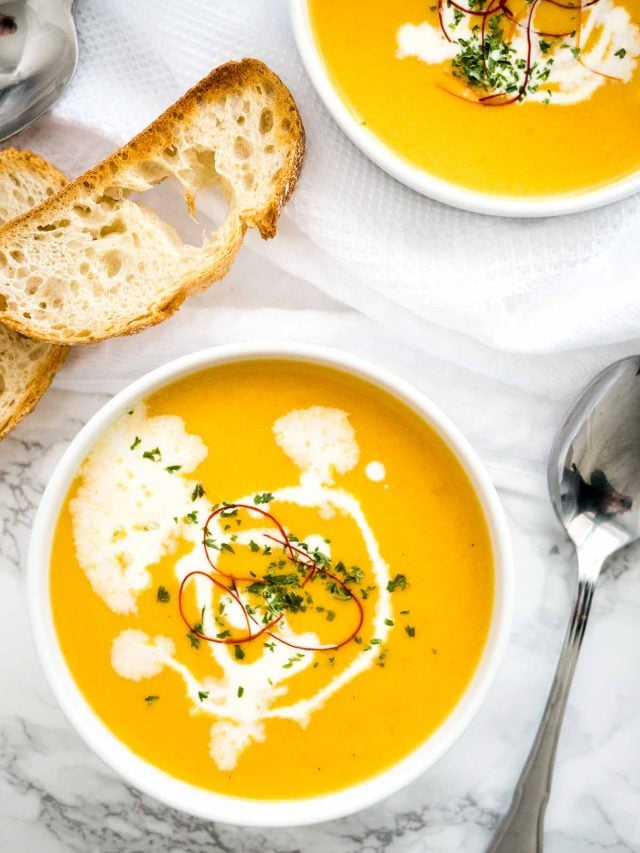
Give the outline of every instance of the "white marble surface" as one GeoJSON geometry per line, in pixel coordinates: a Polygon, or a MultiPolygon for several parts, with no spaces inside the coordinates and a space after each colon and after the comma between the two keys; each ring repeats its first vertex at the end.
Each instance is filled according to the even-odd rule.
{"type": "MultiPolygon", "coordinates": [[[[74,351],[41,404],[0,447],[0,853],[118,851],[280,853],[418,853],[481,853],[507,805],[543,708],[570,609],[575,575],[572,553],[551,512],[544,486],[544,463],[553,433],[573,393],[607,362],[640,349],[640,341],[619,336],[606,346],[537,353],[498,351],[424,321],[378,322],[353,309],[350,293],[339,302],[288,269],[287,250],[296,236],[286,216],[277,240],[266,248],[250,237],[227,281],[191,301],[169,322],[140,336],[74,351]],[[126,786],[88,750],[59,711],[43,679],[30,636],[24,582],[26,548],[35,508],[57,459],[83,423],[124,383],[171,358],[209,345],[256,338],[306,340],[342,347],[382,363],[416,384],[456,420],[486,462],[503,498],[513,538],[517,579],[516,617],[508,653],[486,704],[463,737],[430,772],[386,802],[349,818],[310,828],[264,832],[207,823],[172,811],[126,786]]],[[[554,853],[626,853],[640,848],[640,549],[619,556],[601,579],[560,742],[554,788],[547,815],[545,850],[554,853]]],[[[16,141],[48,156],[71,174],[109,150],[111,144],[98,135],[46,118],[16,141]]],[[[368,310],[360,293],[359,309],[368,310]]]]}

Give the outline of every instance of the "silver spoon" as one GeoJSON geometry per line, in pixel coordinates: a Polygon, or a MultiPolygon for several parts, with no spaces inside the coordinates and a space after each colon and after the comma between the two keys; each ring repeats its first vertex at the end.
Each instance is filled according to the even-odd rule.
{"type": "Polygon", "coordinates": [[[48,110],[67,86],[76,68],[78,52],[77,39],[72,14],[73,0],[0,0],[0,142],[32,123],[48,110]]]}
{"type": "Polygon", "coordinates": [[[575,545],[578,561],[578,590],[574,608],[551,690],[539,729],[516,788],[512,803],[489,849],[489,853],[540,853],[543,848],[543,821],[551,787],[554,759],[564,711],[597,580],[603,566],[611,555],[640,537],[640,356],[633,356],[610,365],[587,386],[568,414],[557,435],[551,451],[548,469],[548,482],[551,499],[558,517],[575,545]]]}

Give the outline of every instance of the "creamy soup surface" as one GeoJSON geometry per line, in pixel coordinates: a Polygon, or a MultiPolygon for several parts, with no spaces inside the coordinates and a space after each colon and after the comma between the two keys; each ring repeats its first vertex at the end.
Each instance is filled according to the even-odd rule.
{"type": "Polygon", "coordinates": [[[286,361],[240,363],[208,369],[172,384],[130,409],[105,433],[84,462],[62,508],[52,548],[50,586],[56,630],[70,670],[88,702],[113,733],[140,756],[179,779],[229,795],[278,799],[323,794],[366,779],[402,758],[429,736],[457,703],[471,679],[485,643],[493,605],[494,574],[489,536],[480,506],[465,473],[441,439],[413,411],[372,385],[332,369],[286,361]]]}
{"type": "Polygon", "coordinates": [[[640,169],[640,71],[640,4],[635,0],[573,0],[439,0],[308,0],[316,44],[337,90],[358,121],[369,128],[402,157],[438,177],[471,189],[498,194],[522,196],[565,194],[596,187],[628,175],[640,169]]]}

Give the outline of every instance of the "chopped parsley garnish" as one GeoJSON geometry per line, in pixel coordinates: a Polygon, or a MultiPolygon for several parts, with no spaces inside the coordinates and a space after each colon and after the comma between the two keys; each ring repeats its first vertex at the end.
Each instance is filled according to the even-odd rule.
{"type": "Polygon", "coordinates": [[[151,450],[143,452],[143,458],[156,462],[161,460],[161,453],[160,448],[156,447],[151,450]]]}
{"type": "MultiPolygon", "coordinates": [[[[485,7],[484,1],[469,2],[469,9],[453,8],[453,21],[446,22],[440,17],[440,27],[447,39],[458,47],[458,53],[451,59],[451,73],[472,90],[480,90],[475,98],[476,102],[488,106],[501,106],[521,101],[528,95],[536,92],[549,77],[554,60],[552,56],[546,57],[553,47],[556,40],[551,36],[539,39],[538,44],[542,58],[538,61],[531,61],[531,41],[527,50],[515,47],[514,23],[524,30],[529,40],[536,31],[531,22],[535,7],[531,0],[527,0],[529,15],[518,21],[501,6],[489,11],[494,13],[485,15],[482,20],[473,16],[485,7]],[[469,19],[469,28],[457,38],[453,37],[465,13],[469,19]]],[[[571,49],[572,54],[577,60],[580,50],[577,45],[561,45],[571,49]]],[[[549,100],[551,93],[549,89],[545,103],[549,100]]],[[[447,3],[447,9],[454,4],[447,3]]]]}
{"type": "Polygon", "coordinates": [[[166,471],[171,474],[176,472],[180,470],[182,466],[180,465],[170,465],[165,468],[166,471]]]}
{"type": "Polygon", "coordinates": [[[330,595],[334,598],[344,601],[350,599],[351,597],[350,593],[343,586],[339,585],[334,581],[331,580],[326,582],[326,588],[330,595]]]}
{"type": "Polygon", "coordinates": [[[386,587],[388,592],[393,592],[397,590],[405,590],[407,585],[407,579],[405,575],[401,574],[396,574],[394,578],[388,582],[386,587]]]}
{"type": "Polygon", "coordinates": [[[169,592],[164,586],[160,585],[158,588],[156,598],[158,602],[163,603],[169,602],[171,597],[169,592]]]}
{"type": "Polygon", "coordinates": [[[415,637],[416,629],[412,626],[406,625],[405,628],[407,635],[411,638],[415,637]]]}
{"type": "MultiPolygon", "coordinates": [[[[317,547],[285,532],[280,522],[265,510],[222,502],[214,505],[210,516],[202,526],[204,548],[237,556],[232,543],[240,543],[255,554],[254,565],[243,566],[236,572],[222,573],[233,581],[230,587],[218,583],[226,594],[214,606],[206,637],[203,629],[204,607],[199,624],[187,623],[187,636],[192,648],[199,649],[202,640],[224,642],[233,645],[233,655],[238,662],[244,660],[247,654],[243,643],[265,633],[277,642],[263,642],[264,648],[274,652],[287,616],[309,611],[324,615],[327,622],[334,622],[345,606],[355,604],[359,612],[357,624],[351,616],[351,632],[339,642],[343,624],[349,626],[349,614],[338,622],[332,633],[340,632],[337,637],[318,640],[318,652],[340,647],[353,640],[357,646],[363,646],[363,638],[358,634],[364,621],[366,609],[360,604],[377,586],[367,584],[365,571],[356,565],[349,566],[341,561],[334,562],[317,547]],[[238,515],[239,509],[247,509],[252,517],[261,514],[273,520],[280,532],[280,538],[271,536],[275,545],[259,545],[254,539],[246,538],[235,528],[244,522],[238,515]],[[250,631],[246,638],[224,615],[225,603],[233,600],[234,607],[241,608],[248,626],[250,621],[263,626],[260,631],[250,631]],[[222,535],[226,541],[214,540],[209,519],[226,520],[235,518],[235,522],[222,524],[222,535]],[[342,603],[334,609],[327,608],[328,598],[321,603],[311,592],[334,598],[342,603]],[[236,581],[242,582],[242,591],[236,587],[236,581]],[[260,562],[267,567],[260,570],[260,562]]],[[[407,589],[406,575],[397,574],[387,583],[387,590],[407,589]]],[[[194,510],[182,518],[185,523],[198,524],[198,510],[194,510]]],[[[180,598],[186,581],[195,575],[205,575],[203,571],[194,570],[185,576],[180,586],[180,598]]],[[[283,666],[287,670],[305,657],[296,653],[283,666]]],[[[273,497],[271,493],[255,495],[255,504],[269,502],[273,497]]],[[[192,494],[192,501],[202,497],[205,489],[198,483],[192,494]]],[[[167,589],[159,588],[157,595],[159,601],[169,601],[167,589]]],[[[381,644],[382,640],[373,638],[363,651],[381,644]]],[[[387,626],[394,627],[394,621],[389,618],[384,621],[387,626]]],[[[179,605],[181,616],[186,619],[180,599],[179,605]]],[[[380,653],[379,661],[384,660],[385,654],[380,653]]],[[[207,551],[212,568],[216,569],[207,551]]]]}
{"type": "Polygon", "coordinates": [[[199,691],[198,693],[198,697],[201,702],[205,699],[207,699],[209,695],[209,691],[199,691]]]}
{"type": "Polygon", "coordinates": [[[253,500],[254,504],[258,505],[263,504],[267,504],[274,500],[273,494],[269,492],[265,492],[255,495],[253,500]]]}
{"type": "Polygon", "coordinates": [[[621,48],[613,54],[615,55],[615,56],[621,59],[625,57],[627,52],[625,48],[621,48]]]}
{"type": "Polygon", "coordinates": [[[244,687],[240,686],[239,686],[237,690],[237,694],[238,698],[242,698],[242,697],[244,694],[244,687]]]}
{"type": "Polygon", "coordinates": [[[191,495],[191,500],[193,501],[204,496],[205,492],[204,488],[203,488],[202,484],[198,483],[194,488],[191,495]]]}
{"type": "Polygon", "coordinates": [[[149,705],[153,704],[154,703],[159,700],[160,697],[157,695],[149,695],[145,697],[145,702],[149,705]]]}
{"type": "Polygon", "coordinates": [[[130,450],[133,450],[137,448],[140,443],[141,445],[141,438],[138,436],[136,436],[133,442],[130,446],[130,450]]]}

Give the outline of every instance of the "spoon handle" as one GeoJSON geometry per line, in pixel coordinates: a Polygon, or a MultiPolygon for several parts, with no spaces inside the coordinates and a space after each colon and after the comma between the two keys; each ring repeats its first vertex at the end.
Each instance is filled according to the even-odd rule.
{"type": "Polygon", "coordinates": [[[498,830],[487,853],[540,853],[543,849],[543,819],[551,788],[552,774],[557,744],[567,699],[586,625],[595,586],[596,577],[580,578],[576,601],[548,700],[536,737],[518,782],[510,808],[498,830]]]}

